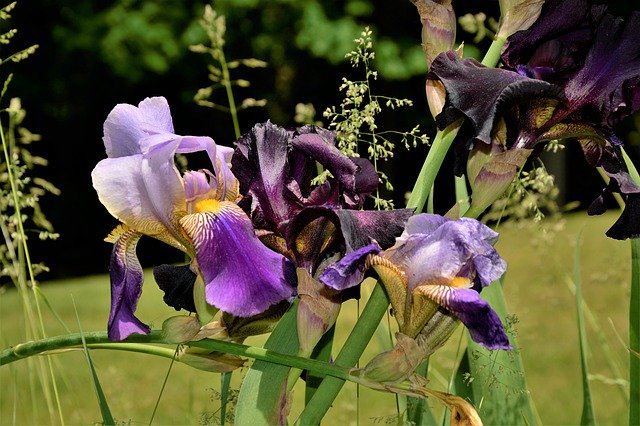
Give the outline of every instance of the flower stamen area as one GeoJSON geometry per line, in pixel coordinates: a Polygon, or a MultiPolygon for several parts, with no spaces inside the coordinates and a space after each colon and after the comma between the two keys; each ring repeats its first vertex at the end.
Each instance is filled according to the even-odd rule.
{"type": "Polygon", "coordinates": [[[194,206],[195,213],[210,212],[216,214],[220,212],[223,208],[223,204],[219,200],[211,199],[205,199],[196,202],[194,206]]]}

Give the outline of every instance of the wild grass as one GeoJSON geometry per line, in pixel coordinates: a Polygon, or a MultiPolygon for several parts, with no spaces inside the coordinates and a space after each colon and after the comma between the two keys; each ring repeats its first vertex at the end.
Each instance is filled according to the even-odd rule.
{"type": "MultiPolygon", "coordinates": [[[[627,314],[630,268],[628,243],[607,239],[603,233],[615,219],[616,212],[600,217],[588,217],[582,213],[569,215],[564,230],[545,235],[538,228],[502,228],[498,249],[509,265],[505,283],[505,292],[509,309],[518,319],[516,326],[530,389],[543,424],[578,424],[582,410],[582,398],[579,348],[574,295],[566,282],[571,279],[577,235],[582,232],[581,268],[582,272],[582,295],[597,324],[598,330],[587,321],[587,335],[591,352],[589,358],[592,397],[597,421],[604,425],[625,424],[628,406],[623,394],[628,373],[626,344],[628,323],[627,314]]],[[[91,355],[114,417],[121,424],[148,424],[171,361],[145,355],[111,351],[93,350],[91,355]]],[[[220,406],[217,395],[220,379],[217,374],[203,372],[175,362],[172,367],[154,424],[212,424],[220,406]]],[[[72,332],[79,331],[72,301],[73,297],[83,331],[105,330],[110,305],[108,276],[102,275],[70,280],[42,283],[42,289],[51,304],[72,332]]],[[[102,421],[84,354],[79,350],[54,355],[53,360],[62,399],[62,410],[66,424],[89,424],[102,421]]],[[[28,363],[20,361],[0,368],[0,424],[45,424],[50,422],[39,387],[31,390],[27,372],[28,363]]],[[[361,424],[378,424],[395,423],[396,403],[394,395],[361,389],[357,398],[355,385],[347,384],[325,420],[325,424],[355,424],[357,412],[361,424]]],[[[21,343],[24,335],[23,313],[17,292],[10,288],[0,291],[0,347],[21,343]]],[[[462,331],[461,326],[457,333],[441,351],[431,358],[430,387],[446,389],[456,361],[456,354],[462,331]]],[[[139,316],[155,328],[176,312],[162,303],[162,296],[148,274],[138,312],[139,316]]],[[[352,301],[344,304],[337,329],[343,333],[337,336],[334,352],[338,351],[356,317],[356,304],[352,301]]],[[[388,333],[381,328],[363,358],[363,363],[388,345],[388,333]]],[[[48,336],[66,333],[65,329],[48,310],[44,310],[43,317],[48,336]]],[[[233,374],[232,389],[237,389],[244,369],[233,374]]],[[[245,343],[261,346],[264,337],[255,337],[245,343]]],[[[429,401],[437,413],[441,411],[437,402],[429,401]]],[[[294,392],[303,392],[300,382],[294,392]]],[[[294,415],[303,407],[293,406],[294,415]]]]}

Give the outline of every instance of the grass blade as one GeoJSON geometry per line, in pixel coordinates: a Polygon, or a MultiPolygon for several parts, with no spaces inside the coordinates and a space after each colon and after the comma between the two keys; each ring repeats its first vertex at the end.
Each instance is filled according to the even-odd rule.
{"type": "Polygon", "coordinates": [[[76,312],[76,316],[82,340],[83,351],[84,353],[90,370],[92,383],[97,397],[104,425],[115,425],[115,423],[108,404],[92,361],[82,329],[77,311],[75,307],[75,301],[73,301],[74,309],[76,312]]]}
{"type": "Polygon", "coordinates": [[[588,375],[588,364],[587,360],[588,352],[588,346],[585,325],[585,321],[583,307],[581,280],[580,255],[580,248],[582,237],[581,232],[577,237],[574,261],[574,273],[575,295],[577,314],[581,365],[583,396],[583,404],[580,425],[595,425],[596,423],[591,395],[590,385],[588,375]]]}

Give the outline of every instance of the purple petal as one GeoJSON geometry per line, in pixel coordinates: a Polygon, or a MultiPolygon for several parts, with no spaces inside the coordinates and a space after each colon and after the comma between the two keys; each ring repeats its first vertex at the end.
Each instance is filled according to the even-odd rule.
{"type": "Polygon", "coordinates": [[[539,17],[536,21],[528,30],[517,32],[508,38],[502,57],[506,65],[513,69],[526,69],[525,75],[562,85],[582,66],[584,59],[591,44],[593,31],[602,9],[596,6],[592,8],[590,0],[547,0],[544,4],[539,17]]]}
{"type": "Polygon", "coordinates": [[[506,333],[499,317],[486,301],[484,301],[476,291],[471,289],[458,288],[446,285],[424,285],[416,289],[455,315],[468,329],[473,340],[489,349],[511,349],[506,333]]]}
{"type": "Polygon", "coordinates": [[[485,67],[473,59],[460,59],[454,51],[441,53],[434,61],[426,78],[434,80],[440,80],[446,88],[447,97],[443,111],[436,118],[437,127],[442,129],[462,117],[466,118],[472,126],[472,137],[488,144],[492,142],[492,131],[496,122],[504,112],[521,104],[528,105],[532,99],[541,98],[560,98],[560,88],[544,81],[532,79],[504,69],[490,68],[485,67]]]}
{"type": "Polygon", "coordinates": [[[336,290],[343,290],[358,285],[364,278],[366,260],[370,254],[379,254],[382,248],[375,242],[360,248],[348,254],[337,262],[327,267],[320,275],[319,281],[328,286],[336,290]]]}
{"type": "MultiPolygon", "coordinates": [[[[369,161],[361,158],[357,159],[357,163],[352,159],[344,155],[334,144],[335,135],[330,133],[332,139],[327,139],[328,132],[316,133],[310,133],[295,134],[292,140],[293,147],[304,152],[327,168],[338,182],[340,186],[346,207],[353,208],[360,208],[364,202],[364,198],[376,189],[378,184],[378,177],[373,167],[369,161]]],[[[307,127],[302,129],[314,129],[314,127],[307,127]]]]}
{"type": "Polygon", "coordinates": [[[250,220],[236,204],[223,201],[211,207],[209,211],[187,215],[180,220],[185,231],[192,240],[195,248],[198,265],[204,280],[207,302],[224,311],[239,317],[247,317],[259,314],[278,302],[289,299],[295,295],[296,274],[293,264],[283,256],[270,250],[261,243],[254,233],[250,220]]]}
{"type": "MultiPolygon", "coordinates": [[[[250,132],[242,136],[237,142],[237,147],[232,160],[232,167],[240,183],[240,189],[242,193],[251,195],[252,199],[251,211],[252,215],[256,214],[275,228],[292,217],[301,207],[295,200],[287,197],[285,193],[288,169],[289,134],[286,130],[267,121],[266,123],[255,125],[250,132]]],[[[303,162],[295,162],[302,166],[303,162]]]]}
{"type": "Polygon", "coordinates": [[[595,35],[595,40],[582,68],[566,85],[565,92],[569,102],[569,108],[573,110],[594,108],[598,113],[599,118],[592,121],[611,127],[640,108],[640,34],[638,30],[640,26],[640,12],[632,12],[628,21],[623,25],[623,21],[607,14],[602,19],[595,35]]]}
{"type": "Polygon", "coordinates": [[[418,285],[443,277],[465,276],[473,279],[479,288],[486,286],[500,277],[506,269],[506,264],[493,247],[497,239],[498,234],[476,220],[468,218],[443,221],[434,215],[418,215],[409,220],[407,227],[412,233],[403,235],[394,247],[386,250],[385,255],[389,260],[399,266],[406,272],[410,291],[418,285]],[[421,223],[425,226],[424,233],[419,232],[421,223]],[[440,226],[434,227],[440,222],[440,226]]]}
{"type": "Polygon", "coordinates": [[[305,207],[312,206],[360,208],[364,198],[374,190],[379,180],[369,161],[362,159],[349,159],[334,146],[335,136],[333,132],[313,126],[307,126],[294,130],[287,130],[268,122],[256,126],[237,141],[237,147],[232,159],[233,169],[240,182],[240,191],[247,196],[242,204],[250,202],[249,210],[254,223],[269,230],[281,232],[286,224],[305,207]],[[322,186],[311,186],[311,179],[317,172],[317,162],[333,174],[322,186]]]}
{"type": "Polygon", "coordinates": [[[104,124],[104,134],[103,139],[108,157],[113,158],[127,156],[142,153],[141,143],[143,139],[151,134],[162,133],[173,133],[173,127],[169,107],[165,98],[161,97],[145,98],[137,107],[129,104],[117,104],[109,114],[104,124]]]}
{"type": "Polygon", "coordinates": [[[111,281],[111,307],[108,324],[108,336],[110,340],[120,341],[125,339],[133,333],[146,334],[150,333],[150,328],[135,317],[134,313],[142,290],[143,276],[143,271],[136,255],[136,246],[141,235],[133,230],[119,227],[112,234],[109,239],[114,245],[111,257],[110,267],[111,281]]]}

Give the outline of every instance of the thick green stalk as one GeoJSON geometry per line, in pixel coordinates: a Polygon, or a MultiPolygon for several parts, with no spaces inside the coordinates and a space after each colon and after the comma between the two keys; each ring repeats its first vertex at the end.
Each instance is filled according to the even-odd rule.
{"type": "Polygon", "coordinates": [[[415,208],[415,213],[419,213],[423,211],[425,203],[433,186],[436,176],[455,137],[459,128],[460,121],[456,121],[444,129],[437,132],[415,184],[406,206],[410,208],[415,208]]]}
{"type": "Polygon", "coordinates": [[[506,42],[506,39],[502,37],[496,36],[490,46],[481,62],[484,65],[488,67],[495,67],[499,62],[502,48],[506,42]]]}
{"type": "MultiPolygon", "coordinates": [[[[111,349],[137,352],[169,358],[173,358],[175,353],[174,349],[165,348],[149,345],[149,343],[173,344],[164,341],[161,330],[155,330],[147,335],[133,335],[123,342],[110,342],[106,332],[92,332],[63,335],[20,344],[0,352],[0,366],[46,352],[51,353],[62,350],[74,348],[81,348],[83,336],[88,348],[99,349],[111,349]]],[[[337,365],[291,355],[282,354],[259,347],[253,347],[225,341],[209,339],[199,341],[189,342],[188,346],[197,347],[235,355],[242,356],[301,369],[312,371],[318,375],[327,375],[339,378],[343,380],[350,380],[349,368],[337,365]]]]}

